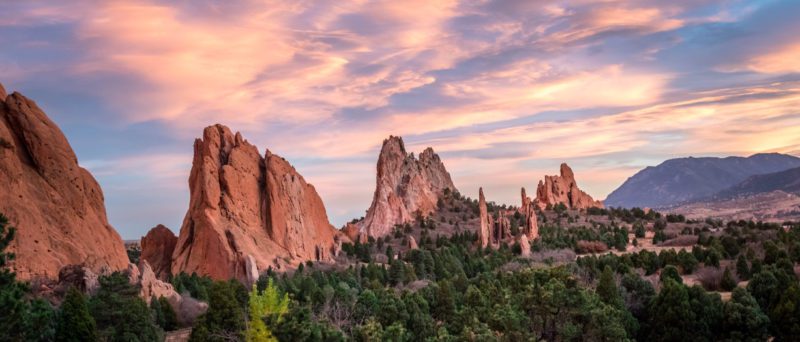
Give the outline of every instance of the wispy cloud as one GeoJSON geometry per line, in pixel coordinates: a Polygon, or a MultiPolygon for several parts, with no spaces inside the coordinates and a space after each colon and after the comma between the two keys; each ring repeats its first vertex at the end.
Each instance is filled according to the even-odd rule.
{"type": "Polygon", "coordinates": [[[482,184],[496,201],[516,202],[519,186],[533,187],[542,174],[555,173],[561,160],[574,164],[580,183],[600,199],[639,167],[680,155],[716,155],[798,150],[800,60],[795,1],[747,3],[718,0],[689,1],[479,1],[294,1],[184,2],[133,0],[129,1],[15,2],[0,13],[0,73],[7,88],[19,89],[36,100],[63,126],[84,165],[91,169],[105,189],[111,220],[130,238],[156,222],[139,218],[152,209],[155,217],[176,228],[185,210],[191,143],[205,125],[221,122],[241,131],[251,142],[287,157],[321,193],[336,224],[363,213],[372,193],[375,159],[383,139],[390,134],[403,135],[409,147],[417,152],[430,145],[442,154],[457,183],[467,195],[482,184]],[[93,128],[113,126],[112,133],[88,134],[93,128]]]}

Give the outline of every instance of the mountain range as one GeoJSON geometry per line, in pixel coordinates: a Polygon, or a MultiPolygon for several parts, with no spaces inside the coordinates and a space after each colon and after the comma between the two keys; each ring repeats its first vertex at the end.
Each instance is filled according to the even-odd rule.
{"type": "Polygon", "coordinates": [[[736,186],[741,186],[740,190],[732,189],[726,194],[731,195],[739,191],[752,190],[777,186],[785,181],[779,179],[793,175],[791,173],[783,174],[782,171],[800,167],[800,158],[790,155],[775,153],[763,153],[745,157],[732,157],[718,158],[712,157],[694,158],[694,157],[670,159],[654,167],[646,167],[628,179],[608,196],[604,202],[607,206],[620,207],[639,207],[662,208],[707,199],[736,186]],[[763,174],[763,177],[749,178],[763,174]]]}

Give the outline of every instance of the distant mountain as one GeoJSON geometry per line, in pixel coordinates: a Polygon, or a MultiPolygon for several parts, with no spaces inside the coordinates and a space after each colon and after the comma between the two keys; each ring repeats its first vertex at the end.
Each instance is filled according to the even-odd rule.
{"type": "Polygon", "coordinates": [[[793,193],[800,194],[800,167],[777,172],[766,174],[750,176],[739,184],[724,190],[715,195],[716,198],[729,198],[739,196],[756,194],[770,192],[779,190],[788,193],[793,193]]]}
{"type": "Polygon", "coordinates": [[[626,180],[622,185],[611,193],[604,202],[606,206],[621,207],[642,207],[659,208],[707,198],[742,182],[751,176],[778,172],[800,167],[800,158],[785,154],[770,153],[766,154],[756,154],[749,157],[732,157],[720,158],[708,157],[700,158],[688,157],[668,160],[655,167],[647,167],[626,180]]]}

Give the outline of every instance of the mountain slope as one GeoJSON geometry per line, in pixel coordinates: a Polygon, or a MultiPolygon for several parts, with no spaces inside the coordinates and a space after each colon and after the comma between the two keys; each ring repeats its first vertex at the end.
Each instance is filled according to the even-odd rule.
{"type": "Polygon", "coordinates": [[[778,190],[789,193],[800,193],[800,167],[778,172],[751,176],[740,183],[734,186],[722,191],[715,196],[717,198],[727,198],[737,196],[770,192],[778,190]]]}
{"type": "Polygon", "coordinates": [[[668,160],[655,167],[647,167],[628,179],[618,188],[612,192],[604,202],[607,206],[620,207],[650,207],[655,208],[673,205],[710,196],[735,185],[754,175],[771,173],[783,171],[791,168],[800,167],[800,158],[784,154],[770,153],[768,154],[758,154],[748,157],[736,157],[716,158],[710,157],[700,158],[688,157],[668,160]]]}

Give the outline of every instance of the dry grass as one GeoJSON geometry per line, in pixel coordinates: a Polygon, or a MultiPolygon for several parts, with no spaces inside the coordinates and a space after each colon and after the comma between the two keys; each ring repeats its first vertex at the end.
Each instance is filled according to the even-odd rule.
{"type": "Polygon", "coordinates": [[[604,243],[600,241],[591,241],[581,240],[577,242],[577,251],[580,253],[602,253],[608,251],[608,246],[604,243]]]}

